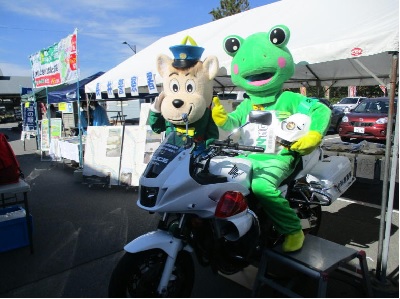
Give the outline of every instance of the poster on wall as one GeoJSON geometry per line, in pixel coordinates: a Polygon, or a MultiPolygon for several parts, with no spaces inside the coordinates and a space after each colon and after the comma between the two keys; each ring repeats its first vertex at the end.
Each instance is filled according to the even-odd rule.
{"type": "MultiPolygon", "coordinates": [[[[49,125],[49,119],[43,119],[41,123],[41,151],[48,151],[50,150],[49,131],[48,133],[49,125]]],[[[50,125],[51,123],[50,132],[51,139],[60,139],[61,135],[62,127],[62,119],[60,118],[51,118],[50,125]]]]}
{"type": "Polygon", "coordinates": [[[85,176],[110,177],[110,185],[119,185],[119,175],[122,145],[122,138],[123,126],[88,126],[85,148],[83,174],[85,176]]]}
{"type": "Polygon", "coordinates": [[[140,114],[140,125],[125,126],[124,130],[122,126],[94,127],[89,125],[86,139],[83,172],[83,176],[88,177],[97,176],[95,177],[104,178],[110,175],[110,185],[133,186],[138,186],[140,177],[156,149],[159,147],[163,134],[157,134],[153,132],[148,124],[148,117],[151,105],[146,103],[141,105],[140,114]]]}
{"type": "Polygon", "coordinates": [[[148,125],[141,125],[137,126],[126,126],[125,129],[121,161],[120,180],[120,185],[125,186],[139,186],[139,179],[145,169],[153,154],[160,144],[161,140],[160,134],[154,133],[148,125]]]}
{"type": "Polygon", "coordinates": [[[150,160],[152,156],[155,151],[159,146],[163,138],[164,134],[165,133],[159,134],[153,132],[148,122],[151,104],[149,103],[143,103],[141,106],[140,117],[140,121],[139,125],[143,127],[143,132],[147,133],[146,134],[145,139],[145,145],[143,155],[143,163],[147,164],[150,160]]]}
{"type": "Polygon", "coordinates": [[[144,151],[145,141],[145,136],[144,131],[142,126],[125,126],[123,146],[121,161],[120,178],[120,185],[125,186],[139,186],[139,179],[144,170],[145,166],[142,159],[141,160],[141,155],[144,151]]]}

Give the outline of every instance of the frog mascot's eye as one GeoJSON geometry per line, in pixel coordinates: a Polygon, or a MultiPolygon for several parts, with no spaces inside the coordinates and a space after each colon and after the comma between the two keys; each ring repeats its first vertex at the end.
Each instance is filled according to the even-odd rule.
{"type": "Polygon", "coordinates": [[[290,35],[290,31],[289,30],[286,26],[282,25],[280,26],[278,26],[271,29],[269,33],[269,38],[271,43],[279,47],[284,47],[288,43],[290,35]]]}
{"type": "Polygon", "coordinates": [[[233,57],[236,54],[240,47],[243,40],[241,37],[237,36],[229,36],[224,39],[223,46],[224,49],[227,54],[233,57]]]}

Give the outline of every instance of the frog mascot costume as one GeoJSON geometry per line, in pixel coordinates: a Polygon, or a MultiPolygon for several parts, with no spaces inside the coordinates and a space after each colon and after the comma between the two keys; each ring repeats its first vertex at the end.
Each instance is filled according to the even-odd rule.
{"type": "Polygon", "coordinates": [[[229,36],[224,39],[223,46],[227,54],[233,57],[231,64],[231,79],[235,85],[245,90],[249,98],[245,99],[233,112],[227,113],[217,98],[214,98],[214,106],[212,110],[212,116],[216,124],[223,129],[230,131],[246,123],[251,110],[267,110],[273,112],[278,119],[282,120],[295,113],[301,113],[310,116],[311,120],[310,129],[306,136],[302,137],[287,149],[278,144],[267,144],[265,134],[265,125],[250,124],[241,129],[241,140],[246,145],[252,145],[263,146],[266,150],[262,153],[249,154],[246,158],[252,161],[253,168],[252,189],[256,197],[261,203],[265,211],[272,221],[277,231],[285,236],[282,246],[283,251],[290,252],[301,249],[304,241],[304,236],[299,218],[278,189],[280,183],[292,173],[301,155],[307,155],[317,148],[328,128],[331,110],[316,99],[310,99],[300,94],[282,90],[284,82],[294,74],[295,65],[292,57],[286,46],[289,40],[290,32],[286,25],[274,26],[269,32],[261,32],[253,34],[245,39],[235,35],[229,36]]]}
{"type": "Polygon", "coordinates": [[[196,42],[189,36],[186,36],[180,45],[169,47],[174,56],[174,60],[163,54],[158,55],[157,60],[158,73],[162,76],[164,89],[156,99],[152,105],[149,117],[149,123],[153,131],[157,133],[165,132],[167,134],[172,131],[186,132],[186,126],[183,115],[185,115],[189,124],[189,135],[193,136],[197,146],[197,152],[200,152],[214,140],[219,137],[219,131],[211,116],[211,108],[213,92],[213,81],[219,70],[219,65],[217,57],[213,56],[208,57],[203,61],[199,60],[205,48],[197,46],[196,42]],[[191,45],[185,45],[189,41],[191,45]]]}

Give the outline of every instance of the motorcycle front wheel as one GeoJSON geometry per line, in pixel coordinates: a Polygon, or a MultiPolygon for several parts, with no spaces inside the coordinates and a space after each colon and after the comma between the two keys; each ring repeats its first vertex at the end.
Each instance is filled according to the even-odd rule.
{"type": "MultiPolygon", "coordinates": [[[[156,249],[146,251],[137,253],[125,253],[116,266],[111,276],[108,292],[109,297],[119,298],[128,297],[160,297],[157,290],[164,267],[167,255],[163,250],[156,249]]],[[[189,252],[181,251],[178,255],[166,292],[162,297],[183,297],[187,298],[190,297],[194,282],[194,262],[189,252]]]]}

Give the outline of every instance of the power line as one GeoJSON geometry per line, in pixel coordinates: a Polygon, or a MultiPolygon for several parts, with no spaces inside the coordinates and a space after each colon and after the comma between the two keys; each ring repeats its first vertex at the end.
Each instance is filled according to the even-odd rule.
{"type": "MultiPolygon", "coordinates": [[[[49,32],[65,33],[69,33],[71,31],[69,30],[58,30],[30,28],[16,27],[7,26],[3,25],[0,25],[0,29],[6,29],[15,30],[28,31],[49,32]]],[[[79,32],[80,35],[105,35],[116,34],[119,36],[125,36],[123,35],[129,36],[133,34],[131,33],[117,33],[114,31],[106,31],[102,30],[99,32],[94,32],[86,31],[81,29],[79,32]]],[[[153,31],[148,34],[169,34],[170,34],[174,32],[158,31],[153,31]]],[[[138,33],[136,34],[148,35],[144,33],[143,33],[138,33]]]]}

